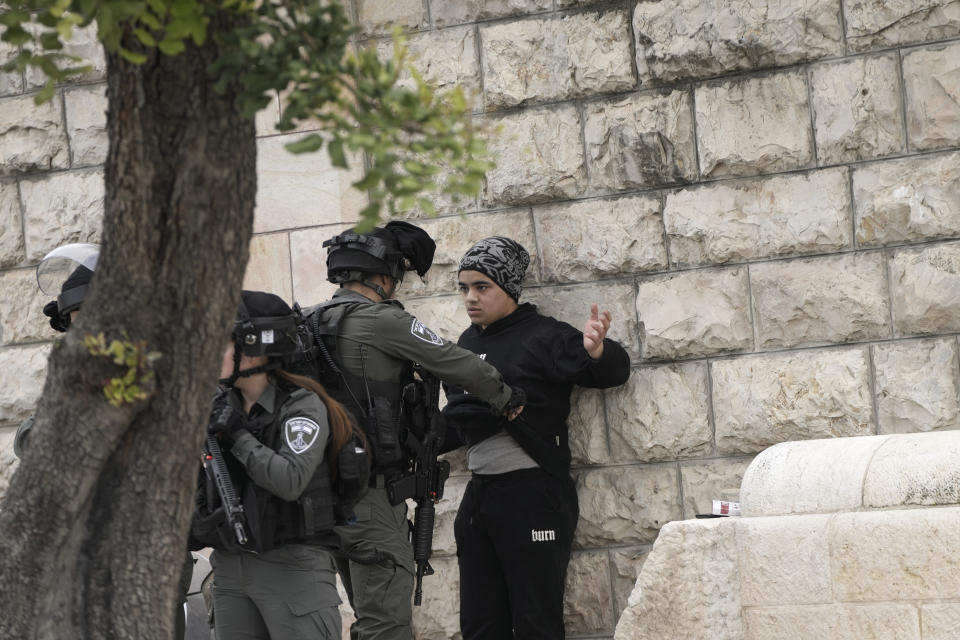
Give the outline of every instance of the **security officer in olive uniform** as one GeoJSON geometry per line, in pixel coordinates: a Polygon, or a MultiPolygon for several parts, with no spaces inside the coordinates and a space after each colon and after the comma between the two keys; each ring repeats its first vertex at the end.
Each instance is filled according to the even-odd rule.
{"type": "Polygon", "coordinates": [[[356,522],[336,528],[342,544],[337,563],[357,619],[351,630],[351,640],[410,640],[414,560],[409,538],[405,503],[391,504],[386,487],[406,470],[411,454],[403,447],[404,419],[401,390],[413,379],[412,363],[416,362],[441,380],[460,386],[512,417],[523,407],[523,391],[506,385],[497,370],[471,353],[439,337],[392,299],[408,269],[423,277],[431,265],[436,245],[426,232],[410,223],[394,221],[361,235],[349,230],[323,243],[328,249],[327,264],[328,280],[342,285],[331,300],[306,310],[308,325],[329,351],[335,373],[324,379],[324,387],[351,411],[363,427],[373,451],[371,489],[355,508],[356,522]]]}
{"type": "Polygon", "coordinates": [[[191,533],[195,547],[206,543],[215,549],[211,557],[214,575],[213,601],[217,637],[226,640],[339,640],[341,625],[333,550],[337,544],[331,470],[342,445],[354,435],[348,413],[315,381],[283,370],[284,357],[295,355],[300,347],[295,314],[277,295],[245,291],[233,332],[233,341],[225,350],[220,383],[226,390],[214,401],[209,430],[220,442],[235,490],[242,504],[246,539],[241,541],[224,517],[223,505],[217,506],[214,487],[201,487],[191,533]]]}

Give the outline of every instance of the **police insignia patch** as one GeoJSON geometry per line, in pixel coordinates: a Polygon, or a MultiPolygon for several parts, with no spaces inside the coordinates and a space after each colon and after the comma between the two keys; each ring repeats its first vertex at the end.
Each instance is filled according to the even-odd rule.
{"type": "Polygon", "coordinates": [[[301,417],[296,417],[287,420],[284,424],[283,430],[285,439],[288,446],[294,453],[300,454],[309,449],[315,442],[320,429],[318,424],[309,418],[301,417]]]}
{"type": "Polygon", "coordinates": [[[425,342],[436,345],[441,346],[444,344],[442,339],[438,335],[428,328],[420,321],[415,318],[414,319],[411,326],[411,334],[425,342]]]}

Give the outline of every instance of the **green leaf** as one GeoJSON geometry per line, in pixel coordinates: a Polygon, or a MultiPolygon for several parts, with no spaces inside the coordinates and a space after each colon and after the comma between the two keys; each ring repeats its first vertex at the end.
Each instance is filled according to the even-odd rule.
{"type": "Polygon", "coordinates": [[[379,183],[383,177],[383,172],[374,168],[369,170],[363,178],[352,185],[359,190],[364,191],[372,188],[379,184],[379,183]]]}
{"type": "Polygon", "coordinates": [[[120,56],[134,64],[142,64],[146,62],[147,58],[146,54],[130,51],[130,50],[121,48],[119,51],[120,56]]]}
{"type": "Polygon", "coordinates": [[[172,56],[179,54],[185,50],[185,43],[181,40],[173,40],[168,36],[163,38],[157,45],[158,49],[165,55],[172,56]]]}
{"type": "Polygon", "coordinates": [[[332,165],[339,168],[347,169],[348,165],[344,151],[344,143],[342,139],[337,136],[328,143],[328,153],[330,157],[332,165]]]}
{"type": "Polygon", "coordinates": [[[40,105],[49,101],[53,98],[55,87],[55,83],[52,78],[48,78],[42,89],[34,96],[34,101],[36,105],[40,105]]]}
{"type": "Polygon", "coordinates": [[[290,152],[296,154],[314,152],[318,150],[323,146],[324,140],[319,134],[312,134],[295,142],[285,145],[285,148],[290,152]]]}
{"type": "Polygon", "coordinates": [[[140,42],[144,45],[149,47],[153,47],[157,45],[157,41],[149,32],[142,28],[135,28],[133,31],[134,34],[140,42]]]}

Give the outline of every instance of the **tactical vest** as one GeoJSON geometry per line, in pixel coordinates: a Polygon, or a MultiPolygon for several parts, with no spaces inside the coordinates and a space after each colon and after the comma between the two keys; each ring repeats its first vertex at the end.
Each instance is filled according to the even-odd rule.
{"type": "MultiPolygon", "coordinates": [[[[332,530],[335,523],[334,507],[336,499],[331,482],[329,466],[325,459],[316,469],[306,488],[296,501],[290,502],[283,500],[253,482],[243,473],[241,486],[235,477],[235,485],[243,487],[242,499],[251,535],[259,551],[267,551],[291,542],[308,542],[332,530]]],[[[272,422],[256,436],[262,443],[275,451],[279,451],[282,445],[280,417],[279,411],[290,395],[278,389],[276,403],[277,411],[272,422]]]]}
{"type": "Polygon", "coordinates": [[[409,454],[402,445],[401,436],[404,420],[402,409],[402,394],[404,386],[414,380],[412,363],[388,355],[372,346],[353,340],[343,323],[353,308],[373,303],[334,299],[311,309],[307,322],[315,343],[321,343],[335,367],[320,365],[319,379],[330,394],[334,398],[350,411],[367,436],[373,453],[372,472],[388,474],[402,470],[409,460],[409,454]]]}

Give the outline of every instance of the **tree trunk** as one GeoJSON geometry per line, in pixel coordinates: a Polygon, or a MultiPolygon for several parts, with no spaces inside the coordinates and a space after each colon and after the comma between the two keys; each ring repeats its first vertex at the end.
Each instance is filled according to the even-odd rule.
{"type": "Polygon", "coordinates": [[[256,187],[254,121],[239,114],[231,92],[215,95],[207,69],[216,54],[213,33],[229,26],[216,17],[209,27],[207,43],[171,57],[153,53],[144,65],[134,65],[115,55],[108,56],[108,125],[110,144],[105,172],[106,192],[102,250],[93,285],[76,323],[53,350],[31,441],[0,510],[0,638],[173,638],[176,585],[181,567],[210,400],[247,261],[256,187]],[[145,340],[148,349],[163,354],[155,365],[155,386],[149,398],[116,408],[107,403],[103,390],[105,381],[126,371],[102,356],[92,356],[83,345],[83,337],[103,332],[109,339],[145,340]]]}

